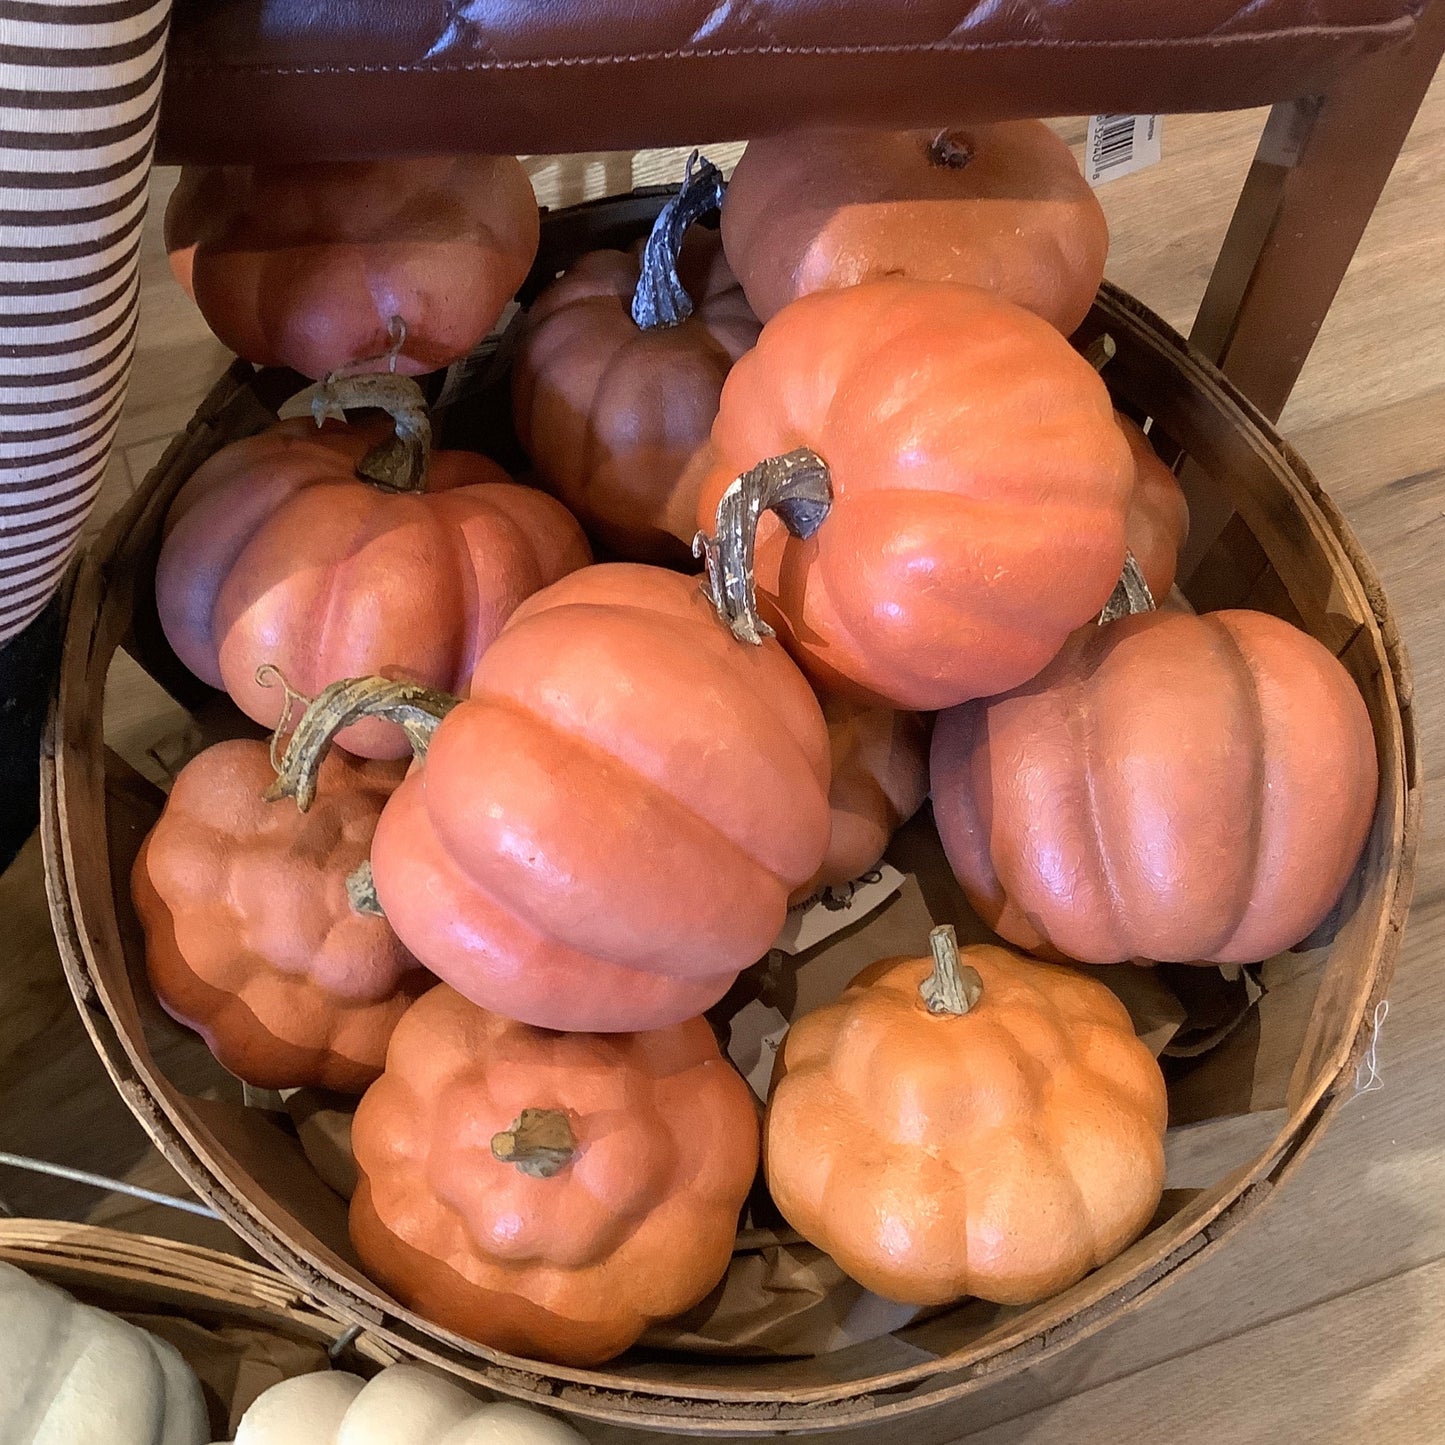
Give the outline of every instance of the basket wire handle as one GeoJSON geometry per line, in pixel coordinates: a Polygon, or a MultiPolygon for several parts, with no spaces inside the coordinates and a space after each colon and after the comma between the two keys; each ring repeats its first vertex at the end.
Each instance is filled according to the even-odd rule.
{"type": "Polygon", "coordinates": [[[102,1190],[115,1192],[173,1209],[206,1218],[219,1219],[220,1215],[212,1208],[199,1202],[153,1190],[95,1173],[0,1150],[0,1165],[57,1178],[102,1190]]]}

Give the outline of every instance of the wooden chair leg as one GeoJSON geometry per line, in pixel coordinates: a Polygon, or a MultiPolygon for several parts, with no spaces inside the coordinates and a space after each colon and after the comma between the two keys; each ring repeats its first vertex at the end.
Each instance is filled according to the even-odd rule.
{"type": "MultiPolygon", "coordinates": [[[[1191,340],[1217,363],[1272,421],[1278,418],[1304,364],[1445,51],[1445,0],[1430,0],[1409,46],[1359,64],[1330,94],[1276,106],[1270,116],[1191,333],[1191,340]]],[[[1228,504],[1216,492],[1191,496],[1191,538],[1180,570],[1185,577],[1228,520],[1228,504]]]]}

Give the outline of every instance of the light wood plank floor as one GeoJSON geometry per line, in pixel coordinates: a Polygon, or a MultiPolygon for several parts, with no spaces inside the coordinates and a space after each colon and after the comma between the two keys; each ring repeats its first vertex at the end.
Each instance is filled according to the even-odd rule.
{"type": "MultiPolygon", "coordinates": [[[[1437,1084],[1445,1065],[1445,857],[1441,830],[1428,810],[1417,897],[1380,1047],[1383,1088],[1353,1102],[1280,1200],[1218,1259],[1189,1275],[1145,1310],[1051,1363],[951,1410],[849,1439],[922,1445],[967,1438],[983,1445],[1103,1445],[1121,1438],[1194,1442],[1357,1442],[1406,1445],[1445,1439],[1445,1116],[1437,1084]]],[[[1376,560],[1413,650],[1427,780],[1438,792],[1445,736],[1445,596],[1440,563],[1445,534],[1445,79],[1437,81],[1283,421],[1285,428],[1339,502],[1376,560]]],[[[0,980],[0,1147],[178,1188],[105,1082],[64,993],[44,911],[38,850],[33,844],[0,883],[6,934],[0,980]]],[[[1259,113],[1167,119],[1164,163],[1102,191],[1115,236],[1109,274],[1185,330],[1203,289],[1263,117],[1259,113]]],[[[225,355],[169,278],[160,249],[158,205],[148,238],[137,370],[102,509],[111,511],[154,461],[222,367],[225,355]]],[[[0,1196],[15,1212],[100,1220],[222,1244],[220,1225],[2,1170],[0,1196]]],[[[543,199],[558,204],[678,174],[679,153],[537,159],[529,163],[543,199]]],[[[142,677],[127,675],[114,686],[108,703],[117,728],[152,727],[162,701],[142,677]]],[[[163,202],[175,177],[157,172],[156,201],[163,202]]],[[[1063,134],[1081,141],[1082,123],[1062,122],[1063,134]]]]}

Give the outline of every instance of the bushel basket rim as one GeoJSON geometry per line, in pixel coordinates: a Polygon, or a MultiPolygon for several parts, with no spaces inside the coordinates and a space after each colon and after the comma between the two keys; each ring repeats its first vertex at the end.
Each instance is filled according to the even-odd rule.
{"type": "MultiPolygon", "coordinates": [[[[194,1321],[193,1312],[308,1340],[331,1348],[347,1334],[348,1326],[276,1271],[210,1247],[88,1223],[13,1216],[0,1219],[0,1261],[72,1292],[96,1292],[117,1297],[102,1308],[140,1313],[174,1312],[194,1321]]],[[[346,1346],[376,1364],[390,1364],[396,1353],[363,1332],[346,1346]]]]}
{"type": "MultiPolygon", "coordinates": [[[[89,1033],[124,1098],[166,1158],[241,1237],[328,1310],[373,1332],[388,1344],[507,1395],[623,1426],[706,1434],[747,1434],[834,1429],[893,1418],[939,1404],[1056,1354],[1131,1309],[1218,1248],[1297,1166],[1353,1086],[1354,1069],[1370,1043],[1373,1014],[1391,976],[1412,887],[1420,801],[1408,662],[1377,577],[1343,519],[1294,452],[1222,375],[1151,311],[1107,282],[1076,341],[1108,330],[1119,345],[1108,379],[1142,414],[1163,416],[1195,401],[1271,470],[1296,522],[1328,559],[1332,583],[1349,595],[1355,634],[1379,666],[1389,728],[1373,717],[1383,776],[1376,816],[1394,820],[1367,964],[1349,975],[1347,1027],[1315,1063],[1307,1089],[1291,1092],[1285,1124],[1256,1160],[1208,1189],[1120,1257],[1131,1273],[1110,1287],[1110,1266],[993,1330],[958,1352],[865,1378],[806,1387],[697,1385],[541,1364],[462,1341],[388,1301],[377,1288],[362,1296],[329,1274],[318,1241],[294,1240],[225,1185],[229,1158],[166,1099],[162,1073],[122,1030],[96,958],[119,948],[107,838],[86,832],[82,858],[64,819],[90,817],[104,801],[106,757],[102,703],[109,662],[130,624],[134,605],[133,563],[155,534],[179,480],[214,448],[230,408],[261,404],[247,393],[256,376],[244,362],[233,365],[81,563],[69,600],[62,666],[42,760],[42,824],[47,892],[66,974],[89,1033]]],[[[543,254],[524,295],[556,267],[559,239],[605,245],[656,209],[665,191],[611,198],[544,217],[543,254]]]]}

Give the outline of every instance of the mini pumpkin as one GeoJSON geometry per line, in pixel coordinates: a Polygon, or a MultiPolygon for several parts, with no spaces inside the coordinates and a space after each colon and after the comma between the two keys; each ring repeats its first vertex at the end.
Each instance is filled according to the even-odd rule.
{"type": "Polygon", "coordinates": [[[541,479],[613,553],[627,559],[666,563],[685,562],[696,510],[696,495],[684,483],[693,454],[707,440],[724,380],[733,363],[756,342],[759,326],[726,264],[716,231],[684,230],[718,200],[721,175],[706,161],[659,216],[650,240],[630,253],[607,249],[586,254],[538,298],[529,311],[512,381],[516,430],[541,479]]]}
{"type": "Polygon", "coordinates": [[[1301,941],[1327,916],[1353,871],[1370,828],[1377,792],[1377,765],[1369,714],[1348,672],[1318,641],[1276,617],[1246,609],[1194,615],[1173,609],[1130,616],[1079,633],[1036,680],[1012,693],[947,712],[937,721],[930,758],[934,814],[950,863],[975,908],[1002,936],[1021,946],[1099,965],[1131,959],[1238,963],[1262,960],[1301,941]]]}
{"type": "Polygon", "coordinates": [[[821,699],[829,736],[832,769],[829,795],[831,830],[828,850],[816,876],[794,895],[797,901],[821,887],[842,885],[860,877],[880,861],[894,833],[921,807],[928,794],[928,747],[930,724],[925,716],[860,704],[844,697],[826,696],[821,699]]]}
{"type": "Polygon", "coordinates": [[[276,775],[265,744],[249,739],[216,743],[193,758],[176,778],[161,817],[141,847],[132,872],[132,895],[146,935],[146,966],[156,996],[171,1016],[201,1034],[217,1059],[237,1077],[260,1088],[311,1086],[359,1094],[380,1072],[391,1032],[407,1008],[433,982],[362,894],[348,888],[348,879],[367,857],[377,818],[404,771],[399,764],[361,763],[336,751],[321,765],[314,806],[304,815],[289,800],[266,801],[276,775]]]}
{"type": "Polygon", "coordinates": [[[105,1311],[79,1303],[64,1291],[35,1279],[11,1265],[0,1263],[0,1440],[12,1445],[54,1441],[54,1445],[203,1445],[209,1436],[206,1406],[199,1382],[178,1351],[168,1342],[105,1311]]]}
{"type": "MultiPolygon", "coordinates": [[[[312,695],[337,678],[388,669],[431,687],[463,692],[478,658],[522,599],[591,559],[580,527],[557,501],[541,492],[513,484],[496,463],[472,452],[430,451],[426,412],[415,384],[403,378],[371,377],[336,382],[318,401],[327,416],[345,406],[384,405],[397,417],[398,438],[378,446],[373,429],[337,427],[321,433],[300,418],[223,448],[197,470],[173,505],[155,576],[157,603],[164,632],[180,659],[204,681],[226,690],[244,713],[270,729],[280,720],[283,694],[257,681],[258,668],[272,664],[301,692],[312,695]]],[[[340,744],[365,757],[398,758],[408,750],[399,730],[372,721],[346,733],[340,744]]]]}
{"type": "Polygon", "coordinates": [[[1157,455],[1143,430],[1130,418],[1118,412],[1115,418],[1129,445],[1135,464],[1134,482],[1126,520],[1127,549],[1135,559],[1152,595],[1159,600],[1167,597],[1174,584],[1179,555],[1188,533],[1189,516],[1187,503],[1174,472],[1157,455]]]}
{"type": "Polygon", "coordinates": [[[293,1377],[268,1388],[250,1405],[237,1428],[234,1445],[585,1445],[583,1437],[559,1419],[513,1402],[481,1403],[458,1384],[413,1363],[397,1363],[368,1380],[343,1371],[321,1371],[293,1377]]]}
{"type": "MultiPolygon", "coordinates": [[[[1123,412],[1115,411],[1115,420],[1129,444],[1134,463],[1134,481],[1126,522],[1126,544],[1153,598],[1163,601],[1173,588],[1180,553],[1188,533],[1189,515],[1187,502],[1173,470],[1159,457],[1142,428],[1123,412]]],[[[1118,350],[1112,336],[1102,332],[1083,352],[1086,358],[1102,375],[1118,350]]]]}
{"type": "Polygon", "coordinates": [[[1148,1223],[1162,1194],[1167,1103],[1164,1081],[1152,1054],[1135,1036],[1126,1009],[1104,985],[1071,970],[1027,960],[999,946],[975,945],[959,951],[951,927],[931,935],[932,959],[885,959],[861,973],[838,1000],[794,1023],[779,1052],[765,1124],[764,1161],[769,1190],[786,1220],[868,1289],[901,1303],[938,1306],[969,1295],[1002,1304],[1028,1304],[1064,1289],[1123,1250],[1148,1223]]]}
{"type": "Polygon", "coordinates": [[[729,1265],[739,1212],[756,1174],[759,1124],[749,1089],[721,1056],[708,1025],[701,1018],[644,1034],[570,1035],[532,1028],[477,1008],[443,985],[416,1003],[394,1034],[385,1072],[360,1103],[351,1136],[361,1177],[349,1214],[352,1241],[365,1268],[406,1305],[437,1324],[501,1351],[573,1365],[599,1364],[628,1348],[651,1322],[692,1307],[714,1287],[729,1265]]]}
{"type": "Polygon", "coordinates": [[[1109,238],[1103,210],[1064,142],[1040,121],[1024,120],[916,131],[880,131],[832,126],[751,140],[735,168],[721,215],[726,253],[754,311],[766,321],[798,296],[891,276],[976,285],[1032,311],[1067,335],[1087,314],[1102,279],[1109,238]]]}
{"type": "Polygon", "coordinates": [[[610,1031],[661,1027],[695,1016],[722,997],[738,973],[766,952],[784,921],[789,894],[817,872],[829,839],[827,731],[814,694],[775,641],[757,649],[740,645],[721,624],[695,580],[659,568],[617,563],[582,569],[522,605],[479,663],[463,703],[379,679],[353,680],[323,693],[299,724],[286,757],[286,787],[305,804],[310,770],[334,730],[366,715],[403,719],[423,760],[387,803],[370,856],[378,898],[397,934],[428,968],[481,1006],[547,1028],[610,1031]]]}
{"type": "Polygon", "coordinates": [[[773,626],[816,685],[906,709],[933,710],[1005,690],[1039,672],[1072,630],[1099,613],[1120,574],[1135,465],[1101,379],[1056,331],[1029,313],[973,287],[893,280],[806,296],[775,316],[728,378],[708,449],[700,456],[699,526],[718,534],[709,544],[709,567],[716,576],[741,576],[753,563],[757,598],[739,586],[733,611],[739,636],[754,635],[759,619],[773,626]],[[762,509],[804,457],[829,477],[832,503],[809,516],[805,537],[762,509]]]}
{"type": "Polygon", "coordinates": [[[342,367],[393,369],[407,375],[434,371],[463,356],[491,330],[531,267],[540,240],[538,208],[525,170],[515,158],[477,155],[347,163],[265,166],[186,167],[166,209],[165,239],[173,271],[220,340],[257,365],[287,366],[317,380],[342,367]]]}

